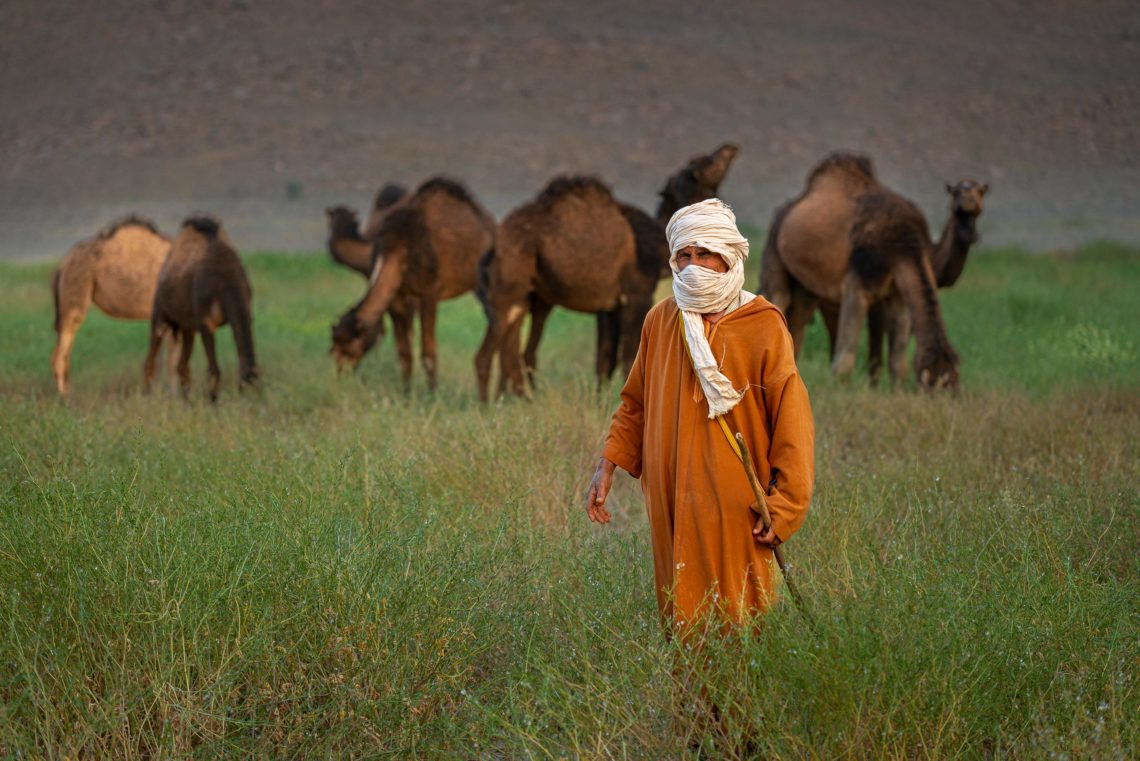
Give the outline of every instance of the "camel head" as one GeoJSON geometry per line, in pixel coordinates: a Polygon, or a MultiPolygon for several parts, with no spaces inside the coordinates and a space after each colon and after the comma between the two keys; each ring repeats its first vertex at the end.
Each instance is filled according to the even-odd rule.
{"type": "Polygon", "coordinates": [[[668,179],[665,186],[659,194],[661,198],[657,213],[657,220],[664,225],[676,210],[700,201],[715,197],[739,149],[736,145],[726,143],[711,154],[694,157],[685,167],[668,179]]]}
{"type": "Polygon", "coordinates": [[[334,237],[359,238],[359,229],[358,218],[355,211],[345,206],[337,206],[326,208],[326,217],[330,233],[334,237]]]}
{"type": "Polygon", "coordinates": [[[330,350],[339,372],[355,370],[363,356],[374,346],[382,331],[378,329],[369,329],[359,323],[355,308],[345,313],[332,327],[332,343],[330,350]]]}
{"type": "Polygon", "coordinates": [[[969,179],[965,179],[953,184],[949,182],[945,183],[946,190],[951,197],[951,210],[957,216],[963,216],[975,218],[981,214],[984,208],[984,197],[989,189],[989,183],[979,183],[969,179]]]}
{"type": "Polygon", "coordinates": [[[941,347],[918,351],[915,358],[915,365],[916,375],[921,385],[929,390],[948,389],[957,389],[959,381],[959,359],[955,351],[948,344],[941,347]]]}

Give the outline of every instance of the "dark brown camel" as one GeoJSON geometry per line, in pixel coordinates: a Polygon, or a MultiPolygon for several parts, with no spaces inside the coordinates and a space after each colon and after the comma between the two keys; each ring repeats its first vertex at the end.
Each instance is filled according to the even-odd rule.
{"type": "Polygon", "coordinates": [[[886,304],[886,330],[891,339],[892,370],[900,377],[906,348],[912,328],[916,338],[915,372],[921,384],[930,388],[957,387],[959,359],[946,334],[937,297],[937,282],[932,263],[932,253],[925,217],[915,205],[898,194],[884,190],[864,194],[857,202],[852,226],[850,265],[843,279],[835,351],[831,367],[837,376],[844,377],[853,369],[859,336],[869,307],[880,300],[886,304]]]}
{"type": "MultiPolygon", "coordinates": [[[[668,264],[669,252],[664,230],[666,224],[677,209],[715,196],[739,150],[734,144],[724,144],[710,154],[695,157],[668,179],[659,194],[661,198],[655,218],[628,203],[620,203],[620,210],[632,229],[636,247],[636,266],[627,271],[622,286],[622,306],[608,312],[599,312],[597,316],[597,336],[596,365],[599,381],[609,379],[618,365],[619,356],[626,374],[632,365],[639,344],[641,327],[645,316],[651,307],[659,279],[670,275],[668,264]]],[[[538,349],[545,321],[550,311],[549,305],[538,305],[538,309],[532,309],[532,319],[523,361],[525,374],[533,387],[538,349]]]]}
{"type": "Polygon", "coordinates": [[[150,348],[144,366],[144,387],[149,391],[154,375],[155,358],[162,333],[169,330],[181,339],[178,373],[183,396],[188,398],[190,383],[189,365],[195,332],[200,332],[208,362],[209,398],[213,402],[217,400],[220,375],[215,349],[214,334],[219,327],[228,323],[232,329],[238,354],[241,385],[254,383],[258,376],[254,352],[251,312],[251,290],[246,272],[236,251],[216,220],[208,217],[193,217],[185,221],[159,273],[152,312],[150,348]]]}
{"type": "Polygon", "coordinates": [[[437,362],[435,323],[438,302],[460,296],[474,288],[478,258],[494,246],[495,222],[462,184],[439,176],[422,184],[415,194],[390,211],[381,224],[373,245],[373,274],[366,295],[333,325],[331,352],[339,368],[354,368],[377,340],[382,315],[386,310],[392,316],[404,387],[409,388],[412,365],[412,304],[418,304],[421,323],[421,358],[431,390],[437,385],[437,362]]]}
{"type": "Polygon", "coordinates": [[[54,272],[52,282],[57,343],[52,356],[52,367],[59,393],[66,396],[69,391],[70,358],[75,337],[92,302],[110,317],[140,321],[150,317],[158,275],[171,244],[170,240],[159,232],[151,221],[135,216],[130,216],[107,227],[96,236],[75,245],[54,272]]]}
{"type": "MultiPolygon", "coordinates": [[[[938,289],[952,287],[961,276],[970,249],[979,239],[976,222],[984,208],[984,197],[989,188],[988,184],[966,179],[954,184],[946,183],[946,189],[951,198],[950,214],[937,242],[927,240],[938,289]]],[[[887,333],[890,350],[889,358],[892,382],[899,382],[906,376],[906,350],[910,336],[907,307],[901,298],[893,297],[871,307],[868,313],[869,353],[869,374],[874,385],[881,375],[883,336],[887,333]]]]}
{"type": "MultiPolygon", "coordinates": [[[[760,291],[785,312],[797,351],[802,347],[803,332],[817,306],[821,308],[832,342],[833,368],[839,376],[849,374],[852,356],[838,340],[838,323],[844,283],[852,260],[852,232],[857,204],[864,195],[888,191],[878,182],[870,159],[862,155],[839,152],[828,156],[810,173],[804,192],[778,209],[773,217],[764,253],[760,291]]],[[[906,320],[917,293],[888,290],[865,305],[870,311],[872,378],[876,379],[881,367],[881,347],[884,328],[890,333],[892,350],[902,350],[891,362],[892,377],[899,380],[905,373],[905,349],[910,334],[906,320]]],[[[941,270],[960,274],[966,251],[955,246],[956,234],[939,241],[936,260],[941,270]]],[[[933,359],[937,349],[920,344],[918,355],[933,359]]],[[[935,246],[931,244],[923,222],[924,252],[933,256],[935,246]]],[[[870,209],[895,210],[898,204],[880,204],[870,209]]],[[[935,367],[927,376],[935,380],[940,376],[935,367]]],[[[918,282],[912,278],[901,278],[899,282],[918,282]]],[[[905,265],[906,257],[897,260],[905,265]]]]}
{"type": "MultiPolygon", "coordinates": [[[[487,331],[474,361],[481,400],[488,401],[491,364],[496,352],[501,352],[502,390],[507,385],[515,394],[525,394],[524,373],[519,352],[519,339],[523,317],[530,310],[540,335],[542,325],[554,305],[592,314],[623,309],[622,321],[636,319],[629,311],[642,306],[622,302],[623,285],[637,270],[637,251],[632,230],[609,188],[593,177],[560,177],[550,182],[537,198],[513,210],[500,224],[495,252],[484,259],[477,292],[488,319],[487,331]]],[[[605,368],[598,367],[600,377],[605,368]]]]}

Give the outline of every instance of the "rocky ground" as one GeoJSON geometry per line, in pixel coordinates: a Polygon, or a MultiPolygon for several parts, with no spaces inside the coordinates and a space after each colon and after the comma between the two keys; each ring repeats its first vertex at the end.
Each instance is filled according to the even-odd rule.
{"type": "Polygon", "coordinates": [[[626,199],[650,206],[664,178],[692,155],[733,140],[743,149],[722,192],[747,223],[763,228],[775,204],[798,191],[807,170],[824,153],[839,146],[869,152],[887,181],[919,202],[939,227],[945,210],[943,181],[968,176],[993,184],[981,229],[986,242],[1050,249],[1104,237],[1140,242],[1140,5],[1127,1],[988,3],[800,2],[796,4],[655,2],[636,5],[584,0],[572,4],[433,2],[220,1],[82,4],[5,0],[0,12],[0,259],[51,258],[121,213],[142,211],[169,232],[191,210],[220,214],[241,249],[317,250],[324,246],[323,207],[337,201],[364,207],[382,181],[417,182],[440,171],[463,179],[496,215],[532,195],[556,172],[598,172],[626,199]]]}

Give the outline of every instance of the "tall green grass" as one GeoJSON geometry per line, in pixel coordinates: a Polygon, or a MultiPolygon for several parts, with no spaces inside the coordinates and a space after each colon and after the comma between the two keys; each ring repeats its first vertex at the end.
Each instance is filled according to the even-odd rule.
{"type": "Polygon", "coordinates": [[[593,320],[556,311],[540,356],[542,384],[533,401],[475,404],[472,359],[484,322],[471,296],[446,304],[440,318],[441,384],[432,397],[418,367],[410,395],[401,393],[390,338],[350,377],[337,377],[327,353],[329,323],[361,293],[363,281],[317,257],[251,255],[256,342],[264,380],[260,392],[237,394],[233,341],[221,339],[223,390],[219,405],[205,403],[200,351],[190,403],[167,391],[139,393],[146,327],[92,314],[76,340],[70,401],[56,400],[48,363],[52,342],[48,266],[0,267],[0,712],[0,757],[727,758],[1128,758],[1139,745],[1140,496],[1136,487],[1140,392],[1133,298],[1140,275],[1135,252],[1098,247],[1071,258],[983,250],[972,260],[960,286],[942,295],[948,330],[963,359],[964,390],[955,396],[869,389],[860,377],[844,387],[828,377],[822,329],[813,325],[801,364],[817,416],[817,492],[807,524],[786,547],[817,625],[810,630],[792,605],[777,605],[760,630],[708,641],[699,653],[666,641],[658,625],[644,512],[637,482],[621,477],[611,500],[617,519],[606,529],[588,525],[579,503],[617,394],[593,389],[593,320]]]}

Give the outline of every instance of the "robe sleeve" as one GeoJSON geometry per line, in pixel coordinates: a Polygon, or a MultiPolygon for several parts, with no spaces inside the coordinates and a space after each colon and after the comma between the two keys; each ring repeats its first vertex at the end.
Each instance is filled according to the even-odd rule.
{"type": "Polygon", "coordinates": [[[769,367],[775,374],[774,380],[765,380],[763,392],[771,430],[768,461],[775,484],[768,489],[767,501],[776,536],[782,541],[787,541],[802,525],[811,499],[814,482],[814,425],[807,391],[796,368],[791,340],[784,328],[784,334],[771,355],[769,367]]]}
{"type": "Polygon", "coordinates": [[[610,460],[636,478],[640,477],[642,469],[642,447],[644,432],[644,366],[646,354],[648,319],[642,330],[638,351],[620,395],[621,402],[611,421],[611,427],[604,446],[602,456],[610,460]]]}

